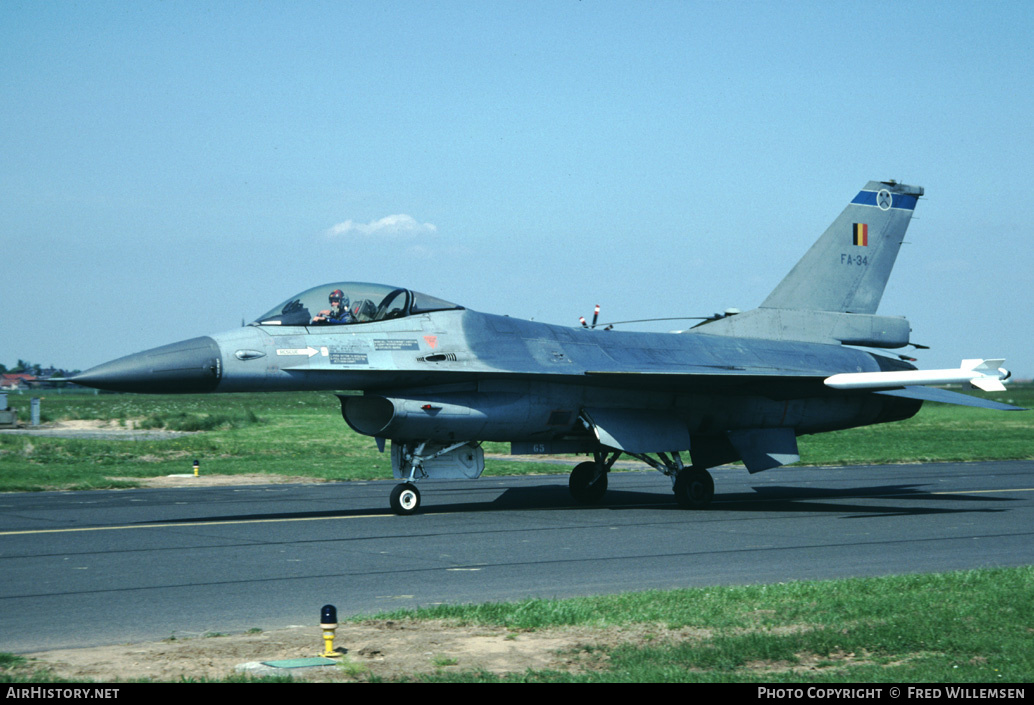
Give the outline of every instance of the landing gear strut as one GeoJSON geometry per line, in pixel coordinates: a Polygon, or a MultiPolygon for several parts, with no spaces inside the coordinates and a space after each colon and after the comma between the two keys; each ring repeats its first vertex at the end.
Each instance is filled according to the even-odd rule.
{"type": "Polygon", "coordinates": [[[477,478],[484,468],[484,456],[479,443],[464,441],[443,443],[427,440],[417,442],[397,441],[393,439],[391,453],[394,478],[404,481],[393,489],[390,496],[390,507],[398,515],[411,515],[418,511],[421,502],[420,493],[415,484],[419,480],[427,478],[477,478]]]}
{"type": "Polygon", "coordinates": [[[670,457],[667,453],[657,453],[659,461],[645,454],[630,453],[628,454],[648,464],[667,476],[672,478],[675,497],[680,507],[691,509],[700,509],[709,505],[714,495],[714,482],[712,476],[705,468],[693,465],[685,466],[678,452],[672,453],[670,457]]]}

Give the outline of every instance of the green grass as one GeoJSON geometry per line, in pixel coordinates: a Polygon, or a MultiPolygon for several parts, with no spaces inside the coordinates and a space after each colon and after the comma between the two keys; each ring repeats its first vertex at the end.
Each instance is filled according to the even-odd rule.
{"type": "MultiPolygon", "coordinates": [[[[390,479],[390,455],[378,453],[372,439],[353,433],[342,420],[336,396],[326,393],[271,393],[214,395],[52,395],[42,398],[43,417],[55,420],[99,419],[119,426],[203,432],[168,440],[144,441],[54,438],[0,433],[0,491],[134,487],[135,479],[191,472],[194,459],[200,460],[202,474],[264,473],[327,480],[390,479]]],[[[927,403],[916,417],[900,422],[800,438],[802,462],[819,465],[904,462],[1034,459],[1034,413],[996,411],[927,403]]],[[[559,472],[555,465],[489,458],[485,475],[505,475],[559,472]]],[[[1034,408],[1034,386],[1016,386],[995,398],[1034,408]]],[[[23,420],[28,418],[29,396],[10,395],[9,402],[23,420]]],[[[485,445],[487,453],[508,453],[508,444],[497,443],[485,445]]]]}
{"type": "MultiPolygon", "coordinates": [[[[1034,458],[1034,411],[999,411],[927,402],[915,417],[902,421],[803,437],[798,440],[802,459],[807,464],[830,465],[1030,459],[1034,458]]],[[[1034,410],[1034,385],[1012,385],[1007,392],[994,394],[976,393],[972,395],[1007,403],[1034,410]]]]}
{"type": "Polygon", "coordinates": [[[4,670],[11,669],[15,667],[20,666],[25,663],[25,658],[16,655],[3,652],[0,652],[0,674],[4,670]]]}
{"type": "MultiPolygon", "coordinates": [[[[97,419],[125,428],[133,421],[144,428],[203,432],[168,440],[146,441],[87,439],[83,440],[0,434],[0,490],[79,489],[132,486],[132,480],[109,480],[113,477],[135,478],[192,472],[193,460],[199,460],[203,474],[265,473],[326,479],[368,479],[391,476],[390,457],[377,453],[373,440],[353,434],[342,421],[336,396],[325,394],[274,394],[151,396],[134,395],[58,396],[44,398],[42,405],[54,420],[97,419]]],[[[12,406],[23,400],[11,397],[12,406]]],[[[19,418],[27,418],[27,412],[19,411],[19,418]]]]}
{"type": "Polygon", "coordinates": [[[611,646],[585,644],[583,661],[601,665],[581,674],[531,672],[505,678],[479,673],[438,673],[420,676],[419,680],[614,681],[626,682],[938,682],[1026,683],[1034,678],[1034,567],[873,578],[647,592],[563,600],[529,600],[515,603],[436,607],[387,615],[392,619],[444,619],[455,623],[504,626],[517,632],[562,627],[586,627],[610,634],[611,646]]]}

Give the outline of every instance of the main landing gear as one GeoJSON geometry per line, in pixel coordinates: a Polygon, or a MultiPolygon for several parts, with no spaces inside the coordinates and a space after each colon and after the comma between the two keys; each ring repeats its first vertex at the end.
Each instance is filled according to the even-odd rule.
{"type": "MultiPolygon", "coordinates": [[[[680,507],[691,509],[706,508],[714,497],[714,480],[710,473],[704,468],[696,466],[684,466],[679,453],[675,452],[670,455],[658,452],[658,460],[644,454],[630,453],[628,454],[648,464],[672,479],[675,498],[680,507]]],[[[590,505],[601,503],[606,492],[608,472],[622,452],[615,452],[611,454],[596,452],[594,461],[581,463],[573,469],[569,478],[569,489],[574,500],[580,504],[590,505]]]]}
{"type": "Polygon", "coordinates": [[[608,472],[621,453],[616,453],[608,460],[606,454],[595,453],[596,460],[579,464],[573,469],[569,478],[569,491],[577,503],[589,505],[601,503],[608,486],[608,472]]]}
{"type": "Polygon", "coordinates": [[[691,467],[677,473],[673,483],[673,488],[677,502],[681,508],[695,509],[704,508],[710,504],[714,494],[714,481],[707,469],[691,467]]]}

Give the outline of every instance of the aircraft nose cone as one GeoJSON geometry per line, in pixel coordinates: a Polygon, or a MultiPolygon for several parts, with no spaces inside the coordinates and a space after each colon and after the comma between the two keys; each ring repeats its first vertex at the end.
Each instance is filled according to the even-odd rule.
{"type": "Polygon", "coordinates": [[[73,383],[110,391],[146,393],[198,393],[214,391],[222,376],[221,352],[218,344],[210,337],[199,337],[127,356],[99,365],[71,378],[73,383]]]}

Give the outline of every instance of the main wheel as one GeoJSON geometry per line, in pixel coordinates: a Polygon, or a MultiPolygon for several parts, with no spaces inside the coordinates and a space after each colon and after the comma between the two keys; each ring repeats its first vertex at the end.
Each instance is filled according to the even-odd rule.
{"type": "Polygon", "coordinates": [[[600,472],[595,462],[585,462],[576,466],[572,471],[569,478],[569,489],[573,498],[580,504],[595,504],[601,501],[607,489],[608,483],[606,472],[600,472]]]}
{"type": "Polygon", "coordinates": [[[674,484],[674,491],[678,504],[684,508],[698,509],[707,507],[713,498],[714,492],[714,482],[712,477],[706,469],[698,468],[688,468],[679,473],[674,484]]]}
{"type": "Polygon", "coordinates": [[[410,483],[403,483],[395,487],[392,491],[390,497],[390,504],[393,511],[399,515],[410,515],[416,512],[420,504],[420,494],[416,486],[410,483]]]}

